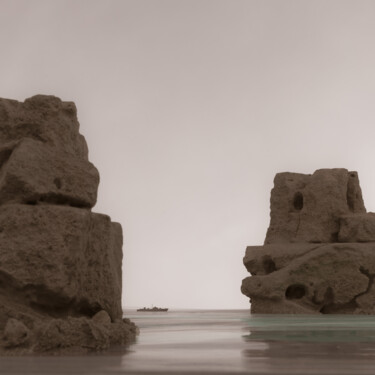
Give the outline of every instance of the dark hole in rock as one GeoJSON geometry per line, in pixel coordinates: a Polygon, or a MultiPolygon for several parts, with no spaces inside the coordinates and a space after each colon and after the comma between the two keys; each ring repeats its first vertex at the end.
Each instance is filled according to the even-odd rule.
{"type": "Polygon", "coordinates": [[[25,202],[27,203],[25,204],[30,205],[36,205],[37,203],[37,201],[35,200],[30,200],[25,202]]]}
{"type": "Polygon", "coordinates": [[[286,298],[289,299],[300,299],[305,296],[306,292],[305,286],[301,284],[293,284],[288,287],[285,293],[286,298]]]}
{"type": "Polygon", "coordinates": [[[347,203],[348,207],[351,212],[354,212],[354,208],[355,204],[353,195],[349,192],[349,188],[347,194],[347,203]]]}
{"type": "Polygon", "coordinates": [[[262,263],[264,271],[267,274],[274,272],[276,269],[275,263],[269,255],[266,255],[262,257],[262,263]]]}
{"type": "Polygon", "coordinates": [[[352,177],[348,179],[347,186],[347,191],[346,195],[347,203],[349,210],[353,212],[355,211],[356,204],[358,200],[358,192],[357,190],[358,186],[357,177],[355,173],[350,173],[349,176],[352,177]]]}
{"type": "Polygon", "coordinates": [[[54,183],[57,188],[57,189],[61,189],[62,185],[61,179],[59,178],[55,178],[53,182],[54,182],[54,183]]]}
{"type": "Polygon", "coordinates": [[[295,194],[293,200],[293,205],[295,209],[299,211],[302,210],[303,206],[303,197],[302,193],[298,192],[296,193],[295,194]]]}
{"type": "Polygon", "coordinates": [[[335,233],[331,233],[331,242],[338,242],[338,236],[339,232],[333,232],[335,233]]]}
{"type": "Polygon", "coordinates": [[[0,152],[0,168],[7,162],[10,157],[13,151],[13,149],[6,149],[1,151],[0,152]]]}

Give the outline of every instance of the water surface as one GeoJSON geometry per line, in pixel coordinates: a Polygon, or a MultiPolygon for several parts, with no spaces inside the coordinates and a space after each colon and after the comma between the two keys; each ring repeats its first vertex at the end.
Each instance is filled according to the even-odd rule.
{"type": "Polygon", "coordinates": [[[375,316],[323,315],[316,316],[296,315],[250,315],[248,310],[227,310],[223,311],[193,310],[174,311],[155,313],[144,312],[138,313],[134,311],[125,311],[125,315],[130,318],[140,327],[141,333],[134,344],[127,351],[115,349],[108,353],[88,356],[54,357],[25,357],[15,358],[3,357],[0,361],[0,373],[5,374],[201,374],[332,374],[342,375],[375,374],[375,316]]]}

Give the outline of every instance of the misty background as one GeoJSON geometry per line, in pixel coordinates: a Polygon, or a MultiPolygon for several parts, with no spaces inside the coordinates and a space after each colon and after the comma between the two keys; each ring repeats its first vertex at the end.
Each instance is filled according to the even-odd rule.
{"type": "Polygon", "coordinates": [[[366,206],[369,211],[375,210],[375,2],[360,0],[226,0],[0,0],[0,97],[22,100],[36,94],[51,94],[76,103],[82,133],[88,142],[90,159],[99,170],[101,177],[97,204],[93,211],[107,214],[122,224],[124,233],[123,305],[128,307],[161,306],[172,308],[249,308],[248,298],[240,293],[241,280],[248,275],[242,263],[246,245],[262,245],[269,222],[269,200],[274,174],[283,171],[312,173],[315,169],[341,167],[358,171],[366,206]]]}

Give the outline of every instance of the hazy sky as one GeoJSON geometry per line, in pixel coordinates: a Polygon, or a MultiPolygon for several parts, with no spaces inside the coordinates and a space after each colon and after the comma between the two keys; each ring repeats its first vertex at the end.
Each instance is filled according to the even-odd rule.
{"type": "Polygon", "coordinates": [[[367,210],[375,209],[375,1],[295,0],[222,1],[218,0],[0,0],[0,97],[22,100],[35,94],[51,94],[77,103],[81,131],[89,144],[90,158],[101,173],[98,203],[94,211],[108,214],[122,224],[124,233],[124,306],[158,305],[173,308],[248,308],[248,299],[240,293],[241,280],[248,275],[242,263],[246,246],[263,244],[269,220],[269,199],[275,173],[283,171],[310,173],[319,168],[342,167],[358,171],[367,210]]]}

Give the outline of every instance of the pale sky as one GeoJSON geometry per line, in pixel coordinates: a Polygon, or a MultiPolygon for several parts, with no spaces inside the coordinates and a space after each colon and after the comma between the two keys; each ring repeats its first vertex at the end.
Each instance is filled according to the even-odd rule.
{"type": "Polygon", "coordinates": [[[82,133],[88,142],[91,160],[101,173],[98,202],[93,211],[104,213],[122,224],[124,233],[123,305],[129,307],[158,305],[173,308],[247,308],[249,299],[240,293],[241,280],[248,275],[242,263],[246,245],[262,245],[269,222],[269,201],[274,175],[282,171],[310,173],[317,169],[340,167],[358,171],[366,207],[370,212],[375,209],[375,1],[351,0],[225,0],[0,0],[0,97],[22,100],[36,94],[51,94],[76,103],[82,133]]]}

